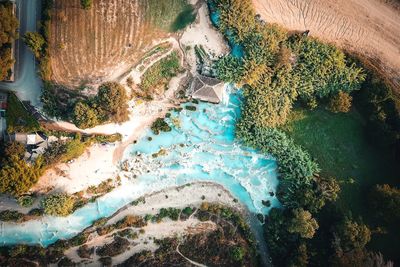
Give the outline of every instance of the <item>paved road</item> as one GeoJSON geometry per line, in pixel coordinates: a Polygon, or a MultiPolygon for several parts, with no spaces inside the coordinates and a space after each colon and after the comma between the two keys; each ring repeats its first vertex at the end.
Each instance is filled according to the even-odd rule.
{"type": "Polygon", "coordinates": [[[27,32],[32,31],[36,31],[37,23],[39,17],[37,13],[40,2],[40,0],[17,0],[17,11],[19,15],[20,25],[19,34],[21,38],[18,39],[16,45],[17,52],[16,79],[14,83],[10,83],[0,82],[0,89],[15,91],[18,96],[21,100],[30,100],[33,106],[40,107],[41,105],[40,99],[41,93],[42,83],[37,74],[34,55],[24,43],[22,37],[27,32]]]}

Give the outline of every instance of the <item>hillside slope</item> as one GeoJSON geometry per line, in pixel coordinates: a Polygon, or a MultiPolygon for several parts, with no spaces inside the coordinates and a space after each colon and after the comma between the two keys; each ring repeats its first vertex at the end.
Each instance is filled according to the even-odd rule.
{"type": "Polygon", "coordinates": [[[55,0],[55,4],[52,14],[50,52],[53,75],[52,79],[61,84],[69,86],[78,86],[88,84],[97,84],[103,81],[112,80],[125,72],[140,59],[144,52],[150,48],[155,40],[169,36],[169,26],[185,7],[187,0],[168,0],[161,2],[154,0],[93,0],[93,7],[89,10],[81,9],[80,0],[55,0]]]}
{"type": "Polygon", "coordinates": [[[299,30],[301,31],[310,30],[310,34],[327,41],[336,43],[341,47],[361,54],[370,59],[371,63],[383,70],[393,82],[397,83],[397,87],[400,87],[400,10],[393,5],[390,5],[378,0],[337,0],[333,1],[329,0],[252,0],[257,11],[265,21],[269,22],[278,23],[291,30],[299,30]]]}

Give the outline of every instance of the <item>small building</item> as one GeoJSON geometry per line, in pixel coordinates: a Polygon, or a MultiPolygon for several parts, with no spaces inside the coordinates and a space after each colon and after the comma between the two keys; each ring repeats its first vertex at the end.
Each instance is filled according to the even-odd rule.
{"type": "Polygon", "coordinates": [[[207,102],[215,103],[216,104],[220,103],[223,99],[224,91],[224,83],[218,79],[201,75],[194,76],[194,78],[190,87],[190,91],[192,98],[207,102]]]}
{"type": "Polygon", "coordinates": [[[25,133],[14,133],[14,134],[9,135],[10,141],[15,141],[22,144],[26,147],[27,152],[25,157],[28,159],[33,159],[37,157],[39,155],[43,154],[46,149],[48,148],[49,144],[49,139],[44,134],[38,133],[27,134],[25,133]]]}

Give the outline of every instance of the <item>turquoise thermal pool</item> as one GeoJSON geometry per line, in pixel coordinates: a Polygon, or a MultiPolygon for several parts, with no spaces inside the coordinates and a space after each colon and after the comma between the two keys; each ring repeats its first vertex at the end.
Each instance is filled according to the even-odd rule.
{"type": "Polygon", "coordinates": [[[141,196],[167,188],[197,181],[209,181],[222,185],[253,213],[267,213],[270,208],[275,206],[279,206],[279,202],[271,192],[275,192],[278,182],[276,171],[276,163],[274,159],[257,151],[241,145],[234,137],[235,124],[240,116],[241,95],[238,91],[226,93],[225,102],[217,105],[201,102],[197,104],[191,103],[182,104],[182,111],[172,111],[167,121],[173,130],[154,135],[149,129],[141,139],[126,149],[124,157],[125,163],[124,169],[128,170],[121,173],[129,179],[123,179],[123,184],[108,194],[88,204],[66,217],[45,217],[41,220],[34,220],[19,224],[3,222],[1,226],[0,244],[16,244],[20,243],[48,245],[58,240],[72,237],[93,223],[97,219],[111,215],[125,205],[141,196]],[[196,106],[196,111],[187,110],[185,106],[196,106]],[[272,207],[266,207],[262,201],[269,200],[272,207]]]}

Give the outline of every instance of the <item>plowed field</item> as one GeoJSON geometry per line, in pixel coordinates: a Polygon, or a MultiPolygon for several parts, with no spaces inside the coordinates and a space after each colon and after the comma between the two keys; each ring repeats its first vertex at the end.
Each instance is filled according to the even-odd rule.
{"type": "Polygon", "coordinates": [[[172,24],[179,14],[187,7],[186,0],[93,0],[93,7],[89,10],[83,10],[80,5],[80,0],[56,0],[52,16],[50,52],[52,61],[53,79],[58,83],[69,86],[77,86],[89,84],[94,84],[117,77],[126,71],[139,60],[141,56],[160,39],[170,35],[169,31],[172,24]]]}

